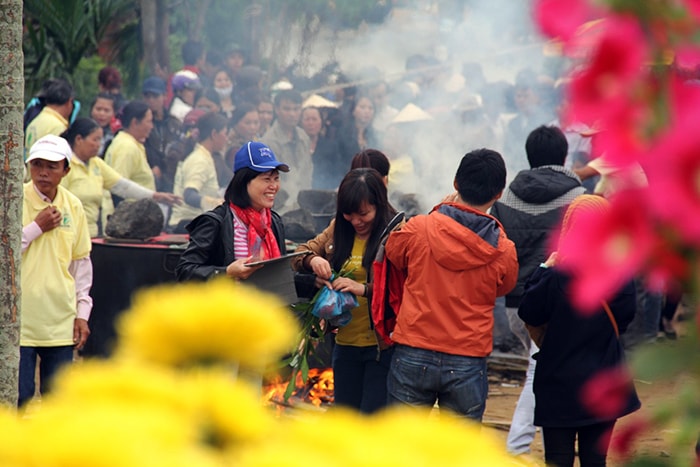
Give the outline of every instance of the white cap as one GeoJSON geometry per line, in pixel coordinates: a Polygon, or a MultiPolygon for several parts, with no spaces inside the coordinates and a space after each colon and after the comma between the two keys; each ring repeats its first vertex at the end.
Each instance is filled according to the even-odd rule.
{"type": "Polygon", "coordinates": [[[50,134],[43,137],[38,140],[31,146],[27,160],[27,163],[35,159],[42,159],[50,161],[57,162],[65,159],[70,162],[72,151],[71,147],[65,139],[55,135],[50,134]]]}

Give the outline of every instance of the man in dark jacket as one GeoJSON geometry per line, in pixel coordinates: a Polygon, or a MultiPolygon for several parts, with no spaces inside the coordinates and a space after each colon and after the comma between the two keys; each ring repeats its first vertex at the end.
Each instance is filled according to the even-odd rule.
{"type": "MultiPolygon", "coordinates": [[[[524,285],[530,275],[547,257],[548,239],[550,234],[559,223],[566,207],[578,196],[585,193],[580,179],[564,165],[568,149],[566,137],[560,129],[554,126],[540,126],[529,134],[525,146],[530,169],[519,172],[504,193],[503,197],[491,207],[491,214],[501,222],[508,236],[515,244],[520,268],[516,286],[505,298],[506,313],[512,331],[530,351],[530,356],[537,351],[536,345],[531,343],[523,323],[516,314],[524,291],[524,285]]],[[[507,448],[513,455],[528,452],[535,433],[534,420],[534,395],[532,391],[532,379],[534,375],[534,361],[531,357],[526,382],[515,410],[507,442],[507,448]]],[[[504,304],[499,300],[496,307],[504,304]]]]}

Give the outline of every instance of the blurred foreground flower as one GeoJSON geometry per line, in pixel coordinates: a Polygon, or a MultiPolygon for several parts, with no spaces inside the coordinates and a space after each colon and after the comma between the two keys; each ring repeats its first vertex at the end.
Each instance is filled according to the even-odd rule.
{"type": "Polygon", "coordinates": [[[176,287],[162,286],[140,293],[136,296],[130,312],[124,316],[119,325],[120,342],[116,353],[162,364],[180,366],[239,363],[243,368],[260,371],[276,361],[293,347],[297,324],[290,310],[275,297],[244,285],[227,280],[217,280],[205,283],[180,284],[176,287]]]}

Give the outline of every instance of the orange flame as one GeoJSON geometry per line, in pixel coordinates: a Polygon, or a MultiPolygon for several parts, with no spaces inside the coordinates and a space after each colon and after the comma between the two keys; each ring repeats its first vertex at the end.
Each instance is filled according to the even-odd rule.
{"type": "Polygon", "coordinates": [[[280,377],[275,378],[278,379],[263,387],[263,391],[262,398],[265,405],[275,404],[278,408],[278,413],[282,411],[286,406],[292,407],[297,404],[302,403],[311,404],[316,407],[320,407],[332,405],[334,400],[334,391],[333,372],[331,368],[321,369],[314,368],[309,370],[308,377],[306,383],[302,379],[301,374],[298,374],[295,383],[295,389],[290,398],[285,402],[284,395],[287,389],[289,382],[282,382],[280,377]]]}

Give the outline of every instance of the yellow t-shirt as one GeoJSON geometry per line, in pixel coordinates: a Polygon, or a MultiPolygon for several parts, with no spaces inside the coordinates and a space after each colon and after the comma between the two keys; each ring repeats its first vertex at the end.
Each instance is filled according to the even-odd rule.
{"type": "MultiPolygon", "coordinates": [[[[59,186],[57,195],[52,204],[64,215],[60,226],[41,235],[32,242],[22,255],[21,273],[22,301],[22,312],[20,345],[42,347],[72,345],[74,320],[77,316],[75,282],[69,271],[70,262],[90,256],[91,243],[84,211],[80,200],[63,187],[59,186]]],[[[32,222],[40,211],[49,206],[37,193],[31,181],[24,185],[23,216],[22,225],[26,226],[32,222]]]]}
{"type": "MultiPolygon", "coordinates": [[[[219,198],[219,187],[216,170],[213,158],[211,154],[206,148],[199,144],[197,144],[192,152],[185,160],[179,163],[174,179],[174,185],[173,194],[184,197],[184,192],[186,188],[192,188],[198,191],[200,196],[209,196],[215,198],[219,198]]],[[[168,224],[175,227],[180,221],[193,219],[204,211],[203,209],[194,207],[184,202],[178,206],[173,206],[171,216],[168,224]]]]}
{"type": "Polygon", "coordinates": [[[104,159],[106,163],[124,177],[148,189],[155,191],[155,179],[151,168],[148,164],[145,147],[126,131],[120,131],[114,138],[107,151],[104,159]]]}
{"type": "Polygon", "coordinates": [[[93,157],[89,159],[87,164],[73,155],[70,172],[62,179],[61,184],[78,198],[82,203],[87,219],[90,236],[95,237],[98,233],[97,223],[103,201],[104,190],[109,190],[123,177],[99,157],[93,157]]]}
{"type": "MultiPolygon", "coordinates": [[[[377,339],[375,333],[371,326],[367,298],[358,296],[358,307],[352,310],[352,319],[346,326],[339,328],[336,338],[337,344],[361,347],[377,346],[377,339]]],[[[344,266],[340,273],[343,274],[347,271],[353,271],[352,276],[353,280],[360,283],[365,283],[367,279],[367,275],[366,271],[362,265],[362,258],[365,252],[366,240],[361,240],[356,237],[354,241],[353,246],[349,260],[344,266]]]]}
{"type": "Polygon", "coordinates": [[[44,107],[41,111],[29,124],[25,133],[25,153],[27,154],[32,145],[40,138],[48,134],[59,135],[65,131],[69,127],[69,122],[61,115],[50,107],[44,107]]]}

